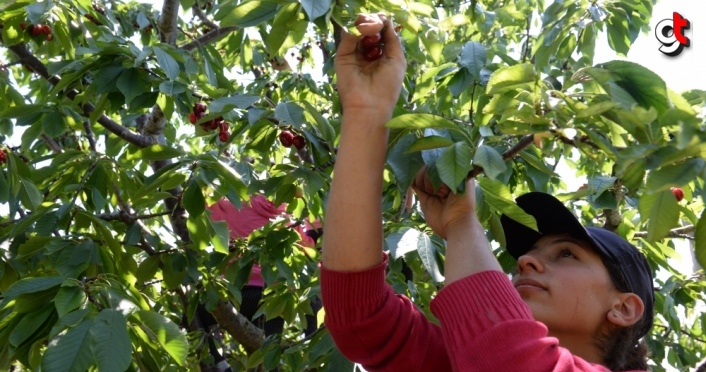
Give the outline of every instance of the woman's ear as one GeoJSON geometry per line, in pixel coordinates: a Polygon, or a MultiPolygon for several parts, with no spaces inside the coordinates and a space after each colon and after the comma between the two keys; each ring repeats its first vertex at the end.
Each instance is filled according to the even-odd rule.
{"type": "Polygon", "coordinates": [[[620,293],[616,302],[607,315],[607,320],[612,324],[622,327],[629,327],[635,324],[641,319],[644,312],[644,305],[640,297],[633,293],[620,293]]]}

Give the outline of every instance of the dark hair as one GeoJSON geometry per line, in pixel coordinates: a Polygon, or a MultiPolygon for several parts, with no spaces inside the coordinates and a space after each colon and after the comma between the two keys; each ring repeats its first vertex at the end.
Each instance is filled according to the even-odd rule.
{"type": "MultiPolygon", "coordinates": [[[[598,345],[604,353],[604,363],[606,367],[612,371],[639,370],[647,370],[647,360],[649,356],[649,350],[644,340],[640,338],[640,332],[648,318],[644,312],[642,318],[630,327],[614,327],[605,333],[597,337],[596,341],[598,345]]],[[[601,256],[604,265],[607,269],[612,282],[618,291],[625,292],[629,292],[627,281],[623,276],[620,271],[613,267],[614,263],[601,256]]]]}

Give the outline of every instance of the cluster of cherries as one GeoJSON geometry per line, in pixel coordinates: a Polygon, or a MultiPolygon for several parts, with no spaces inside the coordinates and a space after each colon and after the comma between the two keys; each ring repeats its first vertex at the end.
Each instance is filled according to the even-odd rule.
{"type": "Polygon", "coordinates": [[[360,41],[360,46],[362,50],[364,59],[367,61],[374,61],[382,57],[383,53],[384,43],[382,40],[382,33],[376,33],[376,34],[364,36],[360,41]]]}
{"type": "MultiPolygon", "coordinates": [[[[209,120],[205,121],[199,125],[206,131],[214,130],[219,129],[219,138],[221,142],[226,142],[229,138],[230,135],[228,130],[229,126],[224,120],[222,116],[209,120]]],[[[189,115],[189,120],[191,124],[195,124],[204,117],[206,116],[207,107],[205,103],[201,102],[197,102],[194,106],[192,110],[189,115]]]]}
{"type": "Polygon", "coordinates": [[[28,32],[33,36],[45,35],[46,40],[49,41],[53,40],[52,30],[49,25],[31,25],[27,26],[26,22],[22,22],[19,27],[23,30],[28,29],[28,32]]]}
{"type": "Polygon", "coordinates": [[[306,139],[302,135],[296,134],[289,130],[282,130],[279,135],[279,140],[282,145],[286,147],[291,147],[292,145],[298,150],[300,150],[306,146],[306,139]]]}

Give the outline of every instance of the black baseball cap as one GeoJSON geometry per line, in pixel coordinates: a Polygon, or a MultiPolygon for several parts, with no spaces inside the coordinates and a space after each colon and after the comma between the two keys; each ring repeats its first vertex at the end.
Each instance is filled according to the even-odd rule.
{"type": "Polygon", "coordinates": [[[617,271],[625,280],[629,291],[639,296],[643,300],[645,311],[645,321],[640,331],[640,338],[648,333],[653,324],[654,314],[654,294],[652,273],[646,258],[636,247],[620,236],[602,227],[584,227],[569,209],[560,201],[553,196],[542,192],[531,192],[519,196],[516,200],[517,205],[528,214],[534,217],[537,223],[538,232],[512,219],[506,215],[501,215],[501,223],[504,229],[507,251],[516,259],[528,252],[541,237],[547,235],[566,233],[573,237],[589,243],[602,256],[608,270],[615,273],[617,271]]]}

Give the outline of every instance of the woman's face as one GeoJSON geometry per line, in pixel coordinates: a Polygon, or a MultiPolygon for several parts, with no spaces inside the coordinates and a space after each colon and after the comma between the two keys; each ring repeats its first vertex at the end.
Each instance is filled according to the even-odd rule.
{"type": "Polygon", "coordinates": [[[513,283],[524,302],[530,306],[535,319],[545,324],[549,329],[549,334],[558,337],[567,335],[583,337],[593,337],[599,332],[619,293],[612,283],[608,272],[597,253],[585,242],[577,240],[567,235],[553,235],[542,237],[529,252],[519,258],[517,272],[513,277],[513,283]]]}

